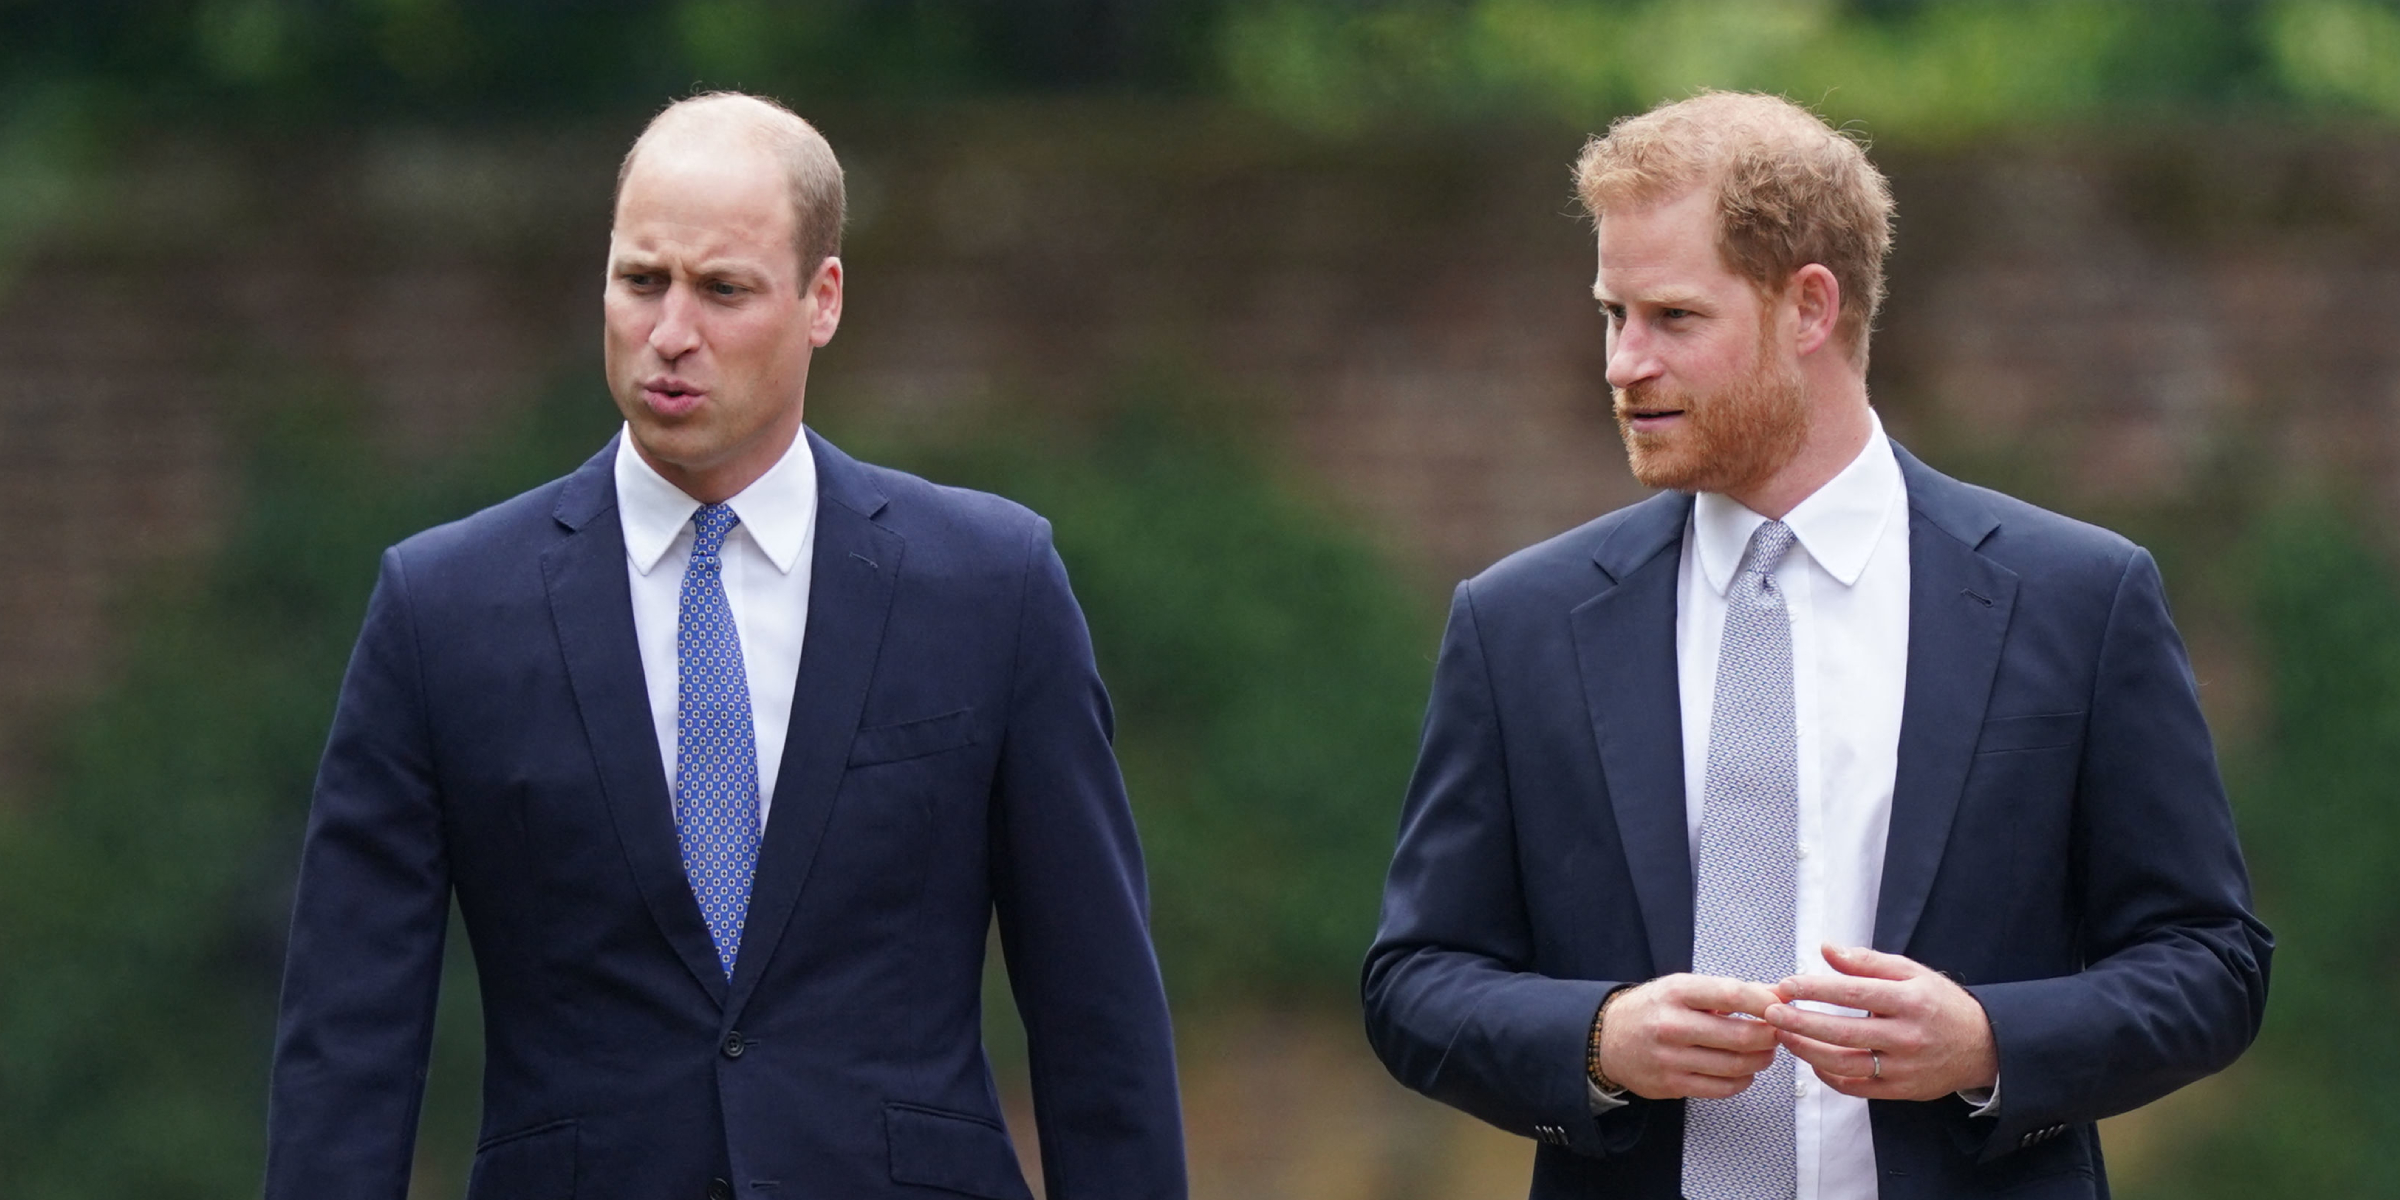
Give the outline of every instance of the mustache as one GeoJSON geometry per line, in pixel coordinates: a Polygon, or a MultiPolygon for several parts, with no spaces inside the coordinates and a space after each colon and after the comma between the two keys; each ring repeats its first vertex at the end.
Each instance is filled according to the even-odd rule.
{"type": "Polygon", "coordinates": [[[1696,407],[1691,396],[1663,387],[1657,380],[1644,380],[1633,385],[1612,390],[1612,405],[1614,414],[1620,418],[1628,418],[1637,410],[1675,409],[1689,411],[1696,407]]]}

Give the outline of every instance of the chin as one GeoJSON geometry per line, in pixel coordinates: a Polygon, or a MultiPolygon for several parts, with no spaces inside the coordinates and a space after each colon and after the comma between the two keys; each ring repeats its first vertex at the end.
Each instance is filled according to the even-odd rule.
{"type": "Polygon", "coordinates": [[[692,470],[692,464],[705,462],[714,456],[707,430],[680,424],[666,424],[653,414],[641,413],[629,419],[630,432],[639,448],[653,461],[692,470]]]}
{"type": "Polygon", "coordinates": [[[1650,488],[1681,491],[1707,490],[1709,471],[1692,453],[1671,446],[1657,444],[1653,439],[1629,433],[1625,438],[1629,466],[1636,481],[1650,488]]]}

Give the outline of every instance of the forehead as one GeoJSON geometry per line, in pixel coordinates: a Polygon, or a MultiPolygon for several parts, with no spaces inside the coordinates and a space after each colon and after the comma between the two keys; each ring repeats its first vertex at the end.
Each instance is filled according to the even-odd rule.
{"type": "Polygon", "coordinates": [[[1719,220],[1713,191],[1702,186],[1664,200],[1612,208],[1598,221],[1596,293],[1611,299],[1638,299],[1669,291],[1714,292],[1746,282],[1726,265],[1716,243],[1719,220]]]}
{"type": "Polygon", "coordinates": [[[713,138],[702,141],[682,140],[644,147],[631,166],[619,195],[612,230],[614,253],[757,255],[792,255],[794,215],[780,164],[765,149],[740,138],[713,138]]]}

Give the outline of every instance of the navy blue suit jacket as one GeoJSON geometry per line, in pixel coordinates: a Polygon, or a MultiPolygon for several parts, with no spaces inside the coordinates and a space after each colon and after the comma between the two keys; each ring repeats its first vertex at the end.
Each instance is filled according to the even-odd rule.
{"type": "MultiPolygon", "coordinates": [[[[1881,1195],[1901,1197],[2088,1197],[2107,1193],[2094,1120],[2136,1107],[2228,1064],[2251,1042],[2263,1012],[2271,938],[2251,913],[2247,879],[2186,658],[2149,554],[2113,534],[1943,476],[1900,453],[1910,510],[1911,624],[1895,788],[1873,945],[1950,973],[1984,1004],[1997,1042],[2002,1084],[1997,1114],[1974,1119],[1964,1101],[1870,1102],[1881,1195]]],[[[1595,1118],[1589,1110],[1583,1057],[1596,1006],[1615,986],[1691,969],[1694,915],[1674,630],[1679,555],[1691,498],[1664,493],[1513,555],[1457,589],[1364,987],[1367,1028],[1378,1054],[1403,1084],[1537,1140],[1535,1197],[1678,1196],[1683,1103],[1639,1100],[1595,1118]]]]}
{"type": "Polygon", "coordinates": [[[486,1037],[482,1133],[468,1195],[476,1200],[937,1197],[1027,1198],[981,1043],[981,977],[994,913],[1029,1042],[1045,1177],[1052,1198],[1182,1197],[1186,1191],[1168,1015],[1147,931],[1145,875],[1111,746],[1111,719],[1082,619],[1042,519],[1012,503],[855,462],[810,432],[820,492],[805,640],[788,734],[734,977],[724,978],[684,874],[635,636],[609,446],[570,476],[388,550],[339,701],[308,824],[274,1060],[266,1191],[271,1200],[400,1200],[405,1195],[450,900],[455,892],[478,964],[486,1037]]]}

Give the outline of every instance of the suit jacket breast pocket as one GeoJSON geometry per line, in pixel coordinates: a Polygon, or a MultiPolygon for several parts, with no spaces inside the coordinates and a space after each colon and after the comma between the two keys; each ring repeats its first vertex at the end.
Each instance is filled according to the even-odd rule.
{"type": "Polygon", "coordinates": [[[2073,747],[2081,744],[2088,714],[2081,711],[1994,718],[1983,722],[1975,753],[1982,755],[2073,747]]]}
{"type": "Polygon", "coordinates": [[[953,712],[905,722],[862,728],[855,737],[847,765],[856,768],[920,758],[973,744],[972,708],[963,708],[953,712]]]}

